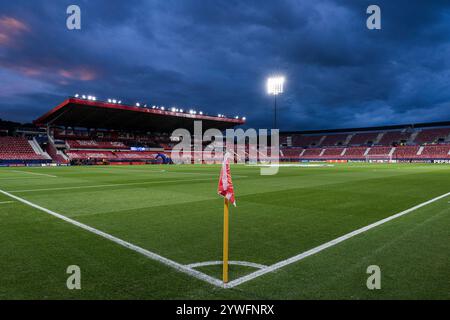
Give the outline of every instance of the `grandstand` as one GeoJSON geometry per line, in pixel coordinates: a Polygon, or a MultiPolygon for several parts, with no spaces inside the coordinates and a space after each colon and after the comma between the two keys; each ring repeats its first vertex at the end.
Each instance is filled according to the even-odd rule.
{"type": "MultiPolygon", "coordinates": [[[[213,127],[222,130],[244,124],[246,119],[228,118],[221,115],[215,117],[176,109],[166,110],[154,106],[150,108],[125,105],[116,103],[96,101],[71,97],[39,118],[35,122],[37,135],[30,134],[30,128],[18,137],[3,137],[0,141],[0,163],[4,165],[37,164],[146,164],[169,163],[172,148],[178,141],[171,141],[171,132],[177,128],[185,128],[192,132],[195,120],[201,120],[203,131],[213,127]]],[[[450,160],[450,122],[443,122],[367,128],[293,132],[280,133],[280,161],[296,162],[301,161],[421,161],[450,160]]],[[[249,148],[257,149],[257,146],[247,146],[245,153],[247,161],[249,156],[249,148]]],[[[192,159],[201,158],[201,153],[192,153],[192,159]]],[[[210,164],[215,161],[203,161],[210,164]]]]}
{"type": "Polygon", "coordinates": [[[280,138],[282,146],[280,151],[281,161],[328,161],[332,160],[349,161],[386,160],[393,161],[421,161],[450,160],[450,122],[441,122],[439,123],[427,123],[411,125],[403,125],[368,128],[346,129],[281,133],[280,138]]]}

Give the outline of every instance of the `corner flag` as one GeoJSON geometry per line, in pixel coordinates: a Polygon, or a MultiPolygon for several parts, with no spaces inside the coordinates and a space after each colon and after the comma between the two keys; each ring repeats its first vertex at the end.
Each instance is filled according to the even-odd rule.
{"type": "Polygon", "coordinates": [[[229,225],[229,201],[236,207],[236,204],[231,176],[229,159],[229,155],[230,154],[226,153],[223,161],[220,175],[219,179],[218,190],[218,194],[224,198],[224,220],[223,243],[223,282],[226,283],[228,282],[228,259],[229,225]]]}
{"type": "Polygon", "coordinates": [[[236,207],[236,203],[234,194],[234,190],[232,182],[231,174],[230,170],[229,155],[230,154],[226,153],[223,161],[219,180],[218,189],[218,194],[220,195],[230,202],[236,207]]]}

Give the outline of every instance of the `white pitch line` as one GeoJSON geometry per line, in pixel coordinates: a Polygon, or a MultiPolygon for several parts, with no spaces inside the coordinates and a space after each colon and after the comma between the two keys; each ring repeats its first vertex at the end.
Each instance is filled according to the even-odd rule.
{"type": "Polygon", "coordinates": [[[406,210],[393,215],[346,234],[340,237],[325,243],[319,246],[285,260],[276,263],[268,267],[259,270],[225,284],[225,288],[233,288],[245,282],[252,280],[265,274],[277,270],[295,262],[297,262],[321,251],[336,245],[357,235],[379,226],[387,222],[398,218],[446,197],[450,196],[450,192],[449,192],[440,196],[424,202],[406,210]]]}
{"type": "Polygon", "coordinates": [[[0,202],[0,204],[5,204],[14,203],[14,201],[2,201],[4,202],[0,202]]]}
{"type": "Polygon", "coordinates": [[[201,178],[203,179],[189,179],[175,180],[151,181],[131,183],[117,184],[94,185],[90,186],[79,186],[69,187],[47,188],[36,189],[14,190],[9,190],[6,192],[15,193],[30,192],[49,191],[68,190],[77,189],[100,188],[112,187],[123,186],[144,185],[149,184],[170,183],[175,182],[181,182],[188,181],[186,182],[199,181],[209,181],[212,179],[201,178]]]}
{"type": "Polygon", "coordinates": [[[150,251],[140,247],[116,237],[92,227],[69,218],[63,215],[50,210],[33,203],[22,198],[18,197],[0,189],[0,193],[16,200],[53,216],[85,230],[100,236],[143,255],[151,259],[164,264],[176,270],[219,287],[223,287],[223,282],[210,276],[169,259],[150,251]]]}
{"type": "Polygon", "coordinates": [[[10,172],[22,173],[27,174],[35,175],[44,176],[50,177],[57,178],[57,176],[48,174],[36,173],[27,171],[17,170],[10,170],[10,172]]]}
{"type": "MultiPolygon", "coordinates": [[[[261,264],[243,261],[229,261],[228,263],[231,265],[237,265],[251,267],[258,269],[268,268],[267,267],[267,266],[261,264]]],[[[204,262],[194,263],[187,265],[186,266],[186,267],[193,268],[208,266],[215,265],[222,265],[224,261],[208,261],[204,262]]]]}

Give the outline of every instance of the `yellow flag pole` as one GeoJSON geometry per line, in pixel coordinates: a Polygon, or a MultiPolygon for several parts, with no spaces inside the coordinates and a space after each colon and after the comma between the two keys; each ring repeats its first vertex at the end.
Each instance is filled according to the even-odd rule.
{"type": "Polygon", "coordinates": [[[224,200],[224,220],[223,241],[223,282],[226,283],[228,282],[228,252],[229,230],[229,205],[228,201],[225,197],[224,200]]]}

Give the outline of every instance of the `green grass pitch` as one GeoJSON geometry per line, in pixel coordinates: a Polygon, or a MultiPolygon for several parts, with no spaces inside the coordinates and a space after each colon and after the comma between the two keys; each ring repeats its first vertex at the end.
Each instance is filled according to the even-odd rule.
{"type": "MultiPolygon", "coordinates": [[[[450,299],[450,197],[446,197],[304,259],[231,288],[225,289],[212,285],[73,225],[0,193],[0,299],[450,299]],[[66,269],[70,264],[81,267],[81,290],[68,290],[66,269]],[[381,269],[381,290],[367,290],[368,265],[378,265],[381,269]]],[[[287,259],[345,234],[444,194],[450,192],[450,166],[418,164],[375,164],[355,163],[321,167],[282,167],[276,176],[260,176],[258,167],[239,165],[231,166],[238,207],[230,211],[230,259],[268,265],[287,259]]],[[[222,260],[223,201],[216,193],[220,166],[183,165],[179,166],[108,166],[29,168],[0,168],[0,189],[37,205],[61,214],[184,265],[201,262],[222,260]]],[[[231,265],[230,279],[236,279],[255,271],[254,267],[231,265]]],[[[220,279],[222,265],[208,265],[196,270],[220,279]]]]}

